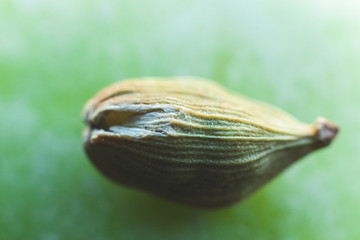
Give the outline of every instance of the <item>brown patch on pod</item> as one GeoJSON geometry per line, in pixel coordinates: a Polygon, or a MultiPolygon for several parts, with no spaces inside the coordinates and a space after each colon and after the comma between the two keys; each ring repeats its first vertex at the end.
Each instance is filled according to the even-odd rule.
{"type": "Polygon", "coordinates": [[[313,151],[326,146],[334,139],[338,130],[337,126],[320,117],[312,126],[301,123],[288,114],[276,108],[227,91],[217,84],[203,79],[187,77],[168,79],[150,78],[129,80],[116,83],[102,90],[86,104],[84,111],[84,119],[88,126],[84,131],[84,147],[91,161],[105,176],[118,183],[147,191],[167,199],[199,207],[214,208],[227,206],[235,203],[252,193],[297,160],[313,151]]]}

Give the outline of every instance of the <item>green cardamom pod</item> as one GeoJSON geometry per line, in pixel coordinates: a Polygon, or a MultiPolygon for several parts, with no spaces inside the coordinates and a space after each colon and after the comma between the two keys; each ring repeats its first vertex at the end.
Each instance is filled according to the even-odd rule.
{"type": "Polygon", "coordinates": [[[147,191],[167,199],[195,206],[210,208],[224,207],[235,203],[252,193],[298,159],[313,151],[328,145],[337,134],[338,127],[322,118],[318,118],[313,125],[303,124],[290,115],[276,108],[227,91],[217,84],[207,80],[190,77],[183,78],[163,79],[155,78],[133,79],[116,83],[104,89],[86,103],[83,116],[87,126],[83,134],[85,150],[92,163],[107,177],[118,183],[147,191]]]}

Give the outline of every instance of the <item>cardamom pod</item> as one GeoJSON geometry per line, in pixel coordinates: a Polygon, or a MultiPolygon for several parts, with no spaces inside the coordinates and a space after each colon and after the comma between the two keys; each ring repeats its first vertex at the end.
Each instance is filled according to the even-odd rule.
{"type": "Polygon", "coordinates": [[[271,106],[228,92],[216,83],[203,79],[187,77],[185,78],[162,79],[156,78],[134,79],[116,83],[100,91],[95,97],[88,101],[84,109],[84,120],[88,124],[83,134],[85,150],[92,163],[106,176],[118,183],[147,191],[167,199],[195,206],[210,208],[224,207],[235,203],[256,190],[298,159],[313,151],[328,145],[337,134],[338,127],[322,118],[318,118],[313,125],[303,124],[288,114],[271,106]]]}

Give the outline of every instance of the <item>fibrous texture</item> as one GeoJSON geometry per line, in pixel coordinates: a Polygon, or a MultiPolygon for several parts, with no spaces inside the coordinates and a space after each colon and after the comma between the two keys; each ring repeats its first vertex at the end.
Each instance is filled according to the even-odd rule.
{"type": "Polygon", "coordinates": [[[200,207],[214,208],[230,205],[247,196],[275,176],[292,163],[310,152],[328,145],[337,134],[337,127],[321,117],[312,125],[303,124],[288,114],[274,107],[231,93],[213,82],[197,78],[186,77],[169,79],[150,78],[121,81],[102,90],[85,105],[84,118],[88,125],[84,132],[84,145],[89,158],[100,171],[115,182],[147,191],[168,199],[200,207]]]}

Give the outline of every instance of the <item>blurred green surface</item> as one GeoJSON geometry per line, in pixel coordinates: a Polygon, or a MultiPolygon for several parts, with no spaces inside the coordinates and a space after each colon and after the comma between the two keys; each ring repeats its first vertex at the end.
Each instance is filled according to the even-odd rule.
{"type": "Polygon", "coordinates": [[[150,1],[16,0],[0,0],[0,239],[292,239],[360,239],[360,190],[359,186],[360,126],[360,4],[355,1],[248,1],[214,1],[196,0],[176,1],[154,0],[150,1]],[[192,75],[214,79],[225,86],[245,95],[264,101],[284,109],[303,121],[311,123],[319,114],[340,125],[341,131],[335,142],[328,148],[310,155],[294,165],[273,181],[244,201],[230,208],[214,211],[197,210],[165,201],[141,192],[116,186],[104,178],[91,166],[82,149],[81,132],[84,126],[80,115],[84,102],[103,87],[118,80],[132,77],[192,75]]]}

